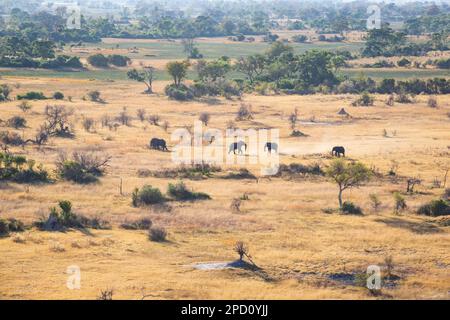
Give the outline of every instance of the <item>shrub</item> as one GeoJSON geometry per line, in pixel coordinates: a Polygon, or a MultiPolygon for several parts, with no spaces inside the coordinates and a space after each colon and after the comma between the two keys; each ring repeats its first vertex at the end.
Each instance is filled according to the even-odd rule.
{"type": "Polygon", "coordinates": [[[377,212],[382,203],[379,199],[377,195],[375,194],[369,194],[369,198],[371,203],[372,208],[377,212]]]}
{"type": "Polygon", "coordinates": [[[93,128],[95,124],[95,123],[94,119],[89,117],[84,117],[82,121],[82,125],[85,130],[85,131],[90,132],[93,128]]]}
{"type": "Polygon", "coordinates": [[[430,96],[428,99],[427,103],[428,107],[435,108],[436,108],[438,107],[438,103],[436,97],[430,96]]]}
{"type": "Polygon", "coordinates": [[[131,60],[129,57],[121,55],[113,54],[114,55],[109,55],[107,59],[109,63],[115,66],[122,67],[124,67],[128,65],[131,61],[131,60]]]}
{"type": "Polygon", "coordinates": [[[99,177],[103,175],[110,159],[109,156],[94,152],[74,152],[70,158],[63,154],[60,155],[56,165],[57,169],[56,170],[60,177],[66,180],[78,183],[89,183],[96,182],[99,177]]]}
{"type": "Polygon", "coordinates": [[[50,208],[50,212],[47,216],[43,216],[40,220],[34,223],[35,226],[42,230],[51,231],[58,231],[63,230],[67,228],[85,228],[87,227],[97,229],[109,229],[110,227],[108,223],[98,218],[89,219],[89,218],[75,214],[72,210],[72,203],[66,200],[58,201],[58,208],[54,207],[50,208]]]}
{"type": "Polygon", "coordinates": [[[53,95],[53,99],[57,100],[61,100],[64,99],[64,94],[61,92],[55,92],[53,95]]]}
{"type": "Polygon", "coordinates": [[[0,101],[6,101],[10,100],[9,97],[12,91],[11,87],[5,84],[1,84],[3,85],[0,85],[0,101]]]}
{"type": "Polygon", "coordinates": [[[396,96],[395,101],[399,103],[412,103],[413,101],[410,95],[409,95],[402,91],[396,96]]]}
{"type": "Polygon", "coordinates": [[[171,84],[165,87],[165,93],[169,98],[180,101],[184,101],[191,100],[194,98],[194,94],[192,90],[190,88],[183,84],[178,85],[178,86],[174,84],[171,84]]]}
{"type": "Polygon", "coordinates": [[[223,179],[253,179],[257,180],[257,177],[248,170],[249,169],[244,168],[240,168],[237,172],[235,171],[230,172],[225,176],[223,176],[223,179]]]}
{"type": "Polygon", "coordinates": [[[24,142],[22,138],[17,133],[13,132],[6,131],[2,131],[1,133],[0,131],[0,142],[1,142],[6,145],[16,145],[14,146],[22,145],[24,142]]]}
{"type": "Polygon", "coordinates": [[[282,164],[279,167],[279,169],[277,175],[279,176],[286,175],[291,176],[300,175],[302,176],[307,175],[317,175],[321,176],[325,174],[325,173],[321,167],[320,164],[317,163],[306,165],[301,164],[297,163],[292,163],[288,165],[282,164]]]}
{"type": "Polygon", "coordinates": [[[155,115],[150,115],[148,119],[149,122],[153,125],[157,126],[159,125],[160,117],[159,115],[153,114],[155,115]]]}
{"type": "Polygon", "coordinates": [[[158,242],[165,242],[167,237],[167,232],[164,228],[158,227],[151,227],[149,231],[149,238],[151,241],[158,242]]]}
{"type": "Polygon", "coordinates": [[[99,91],[95,90],[93,91],[91,91],[87,93],[88,98],[89,96],[90,101],[96,102],[100,102],[102,101],[101,97],[101,93],[99,91]]]}
{"type": "Polygon", "coordinates": [[[121,224],[121,228],[129,230],[148,230],[152,226],[152,222],[150,219],[146,218],[143,218],[138,220],[130,222],[126,222],[121,224]]]}
{"type": "Polygon", "coordinates": [[[136,113],[138,118],[142,123],[145,119],[146,113],[146,110],[141,108],[136,111],[136,113]]]}
{"type": "Polygon", "coordinates": [[[406,202],[404,198],[399,192],[395,192],[393,196],[394,196],[394,204],[395,204],[394,208],[394,212],[396,213],[407,208],[407,206],[406,202]]]}
{"type": "Polygon", "coordinates": [[[95,67],[104,68],[108,67],[108,58],[106,57],[102,54],[94,54],[96,55],[92,55],[87,58],[88,63],[95,67]]]}
{"type": "Polygon", "coordinates": [[[436,66],[441,69],[450,69],[450,58],[446,58],[448,59],[441,59],[436,61],[436,66]]]}
{"type": "Polygon", "coordinates": [[[172,169],[162,169],[158,171],[151,171],[147,174],[158,178],[174,178],[185,179],[198,180],[205,179],[212,176],[213,172],[221,172],[221,167],[211,165],[207,163],[197,163],[199,164],[185,165],[184,164],[172,169]]]}
{"type": "Polygon", "coordinates": [[[395,101],[395,99],[393,95],[391,93],[388,97],[388,98],[385,103],[387,104],[385,105],[392,106],[393,106],[395,101]]]}
{"type": "Polygon", "coordinates": [[[107,289],[106,290],[102,290],[97,298],[97,300],[113,300],[114,289],[107,289]]]}
{"type": "Polygon", "coordinates": [[[423,215],[432,216],[439,216],[450,215],[450,205],[447,200],[441,199],[437,199],[439,200],[433,200],[430,202],[421,206],[418,210],[418,213],[423,215]]]}
{"type": "Polygon", "coordinates": [[[17,95],[17,99],[20,100],[44,100],[48,98],[41,92],[38,92],[30,91],[23,95],[17,95]]]}
{"type": "Polygon", "coordinates": [[[145,185],[140,189],[136,188],[132,194],[132,205],[136,207],[140,206],[141,205],[150,205],[163,203],[166,199],[158,188],[155,188],[149,185],[145,185]]]}
{"type": "Polygon", "coordinates": [[[293,42],[302,43],[306,42],[308,39],[308,37],[304,35],[294,35],[292,38],[292,40],[293,42]]]}
{"type": "Polygon", "coordinates": [[[360,215],[362,215],[363,214],[362,209],[351,202],[347,201],[345,201],[342,205],[341,211],[345,214],[360,215]]]}
{"type": "Polygon", "coordinates": [[[250,105],[242,104],[239,108],[236,117],[236,121],[249,120],[253,119],[253,115],[251,110],[251,106],[250,105]]]}
{"type": "Polygon", "coordinates": [[[442,198],[447,200],[450,201],[450,188],[446,188],[442,196],[442,198]]]}
{"type": "Polygon", "coordinates": [[[371,96],[366,92],[364,92],[358,99],[353,102],[352,101],[352,106],[373,106],[374,102],[374,98],[371,96]]]}
{"type": "Polygon", "coordinates": [[[169,196],[170,196],[177,200],[184,201],[203,200],[207,199],[211,199],[210,196],[205,193],[197,192],[199,193],[190,191],[182,181],[178,182],[180,183],[174,184],[169,183],[167,192],[169,196]]]}
{"type": "Polygon", "coordinates": [[[411,65],[411,61],[407,60],[409,59],[403,58],[401,59],[397,62],[397,65],[400,67],[410,66],[411,65]]]}
{"type": "Polygon", "coordinates": [[[27,101],[22,101],[18,106],[19,109],[23,111],[21,112],[26,112],[30,110],[32,108],[31,104],[27,101]]]}
{"type": "Polygon", "coordinates": [[[26,127],[26,122],[25,118],[19,116],[15,116],[7,120],[7,125],[16,129],[22,128],[26,127]]]}
{"type": "Polygon", "coordinates": [[[242,210],[240,210],[241,203],[242,205],[242,200],[239,198],[233,198],[230,205],[230,210],[234,213],[238,213],[242,210]]]}
{"type": "Polygon", "coordinates": [[[22,156],[16,156],[11,154],[5,153],[0,153],[0,179],[13,181],[19,183],[47,182],[48,182],[48,174],[43,168],[41,164],[36,171],[34,167],[36,163],[32,160],[28,160],[22,156]]]}
{"type": "Polygon", "coordinates": [[[0,219],[0,236],[5,236],[9,234],[11,232],[21,232],[25,230],[25,226],[24,223],[19,220],[17,220],[13,218],[8,218],[10,219],[0,219]]]}

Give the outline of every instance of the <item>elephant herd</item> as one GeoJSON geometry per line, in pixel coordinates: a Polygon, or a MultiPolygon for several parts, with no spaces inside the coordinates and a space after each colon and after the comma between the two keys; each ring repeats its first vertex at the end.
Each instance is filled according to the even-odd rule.
{"type": "MultiPolygon", "coordinates": [[[[239,142],[234,142],[230,144],[228,152],[229,153],[233,152],[235,155],[236,153],[240,154],[244,154],[245,151],[247,151],[247,144],[242,141],[237,141],[239,142]]],[[[166,140],[157,138],[152,138],[149,145],[151,149],[163,151],[168,151],[166,140]]],[[[272,154],[272,150],[278,153],[278,144],[273,142],[266,142],[264,146],[264,150],[272,154]]],[[[345,157],[345,148],[341,146],[334,146],[331,153],[334,156],[340,157],[341,155],[345,157]]]]}

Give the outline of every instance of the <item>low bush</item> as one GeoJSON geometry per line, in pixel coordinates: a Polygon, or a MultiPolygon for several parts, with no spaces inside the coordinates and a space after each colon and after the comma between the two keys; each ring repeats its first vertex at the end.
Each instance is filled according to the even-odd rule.
{"type": "Polygon", "coordinates": [[[55,167],[57,167],[56,171],[61,178],[70,181],[83,184],[90,183],[98,181],[98,178],[104,174],[110,158],[108,155],[94,152],[74,152],[70,158],[63,154],[60,155],[55,167]]]}
{"type": "Polygon", "coordinates": [[[64,230],[68,228],[82,228],[105,229],[110,229],[110,224],[106,221],[99,218],[93,218],[91,219],[84,216],[79,215],[75,214],[72,210],[72,202],[65,200],[58,202],[58,208],[54,207],[50,208],[50,212],[47,216],[43,216],[40,220],[34,223],[35,226],[42,230],[49,231],[59,231],[64,230]]]}
{"type": "Polygon", "coordinates": [[[428,99],[427,103],[428,107],[432,108],[436,108],[438,107],[438,103],[436,97],[430,96],[428,99]]]}
{"type": "Polygon", "coordinates": [[[200,180],[208,178],[212,176],[216,172],[220,172],[221,168],[217,166],[212,165],[205,163],[200,164],[182,165],[172,169],[164,169],[157,171],[148,171],[142,170],[138,172],[138,175],[143,176],[151,176],[159,178],[170,178],[174,179],[176,178],[181,179],[200,180]]]}
{"type": "Polygon", "coordinates": [[[194,93],[192,89],[183,84],[181,84],[177,86],[175,84],[171,84],[165,87],[165,93],[169,98],[180,101],[186,101],[194,99],[194,93]]]}
{"type": "Polygon", "coordinates": [[[418,212],[418,213],[422,215],[433,216],[443,216],[450,215],[450,206],[449,202],[443,199],[439,199],[437,200],[433,200],[428,203],[423,205],[419,207],[418,212]]]}
{"type": "Polygon", "coordinates": [[[413,101],[412,97],[404,92],[400,92],[395,98],[395,102],[402,103],[412,103],[413,101]]]}
{"type": "Polygon", "coordinates": [[[11,181],[18,183],[28,183],[45,182],[49,182],[49,177],[48,172],[44,170],[42,165],[40,165],[35,169],[35,160],[29,160],[23,156],[17,156],[12,154],[6,153],[0,153],[0,180],[11,181]]]}
{"type": "Polygon", "coordinates": [[[341,211],[345,214],[358,215],[362,215],[363,213],[362,209],[356,205],[351,202],[347,201],[345,201],[342,205],[341,211]]]}
{"type": "Polygon", "coordinates": [[[129,57],[121,55],[115,54],[111,55],[110,54],[107,58],[109,64],[119,67],[124,67],[128,65],[131,61],[131,60],[129,57]]]}
{"type": "Polygon", "coordinates": [[[12,218],[8,218],[10,219],[0,219],[0,237],[9,235],[10,232],[21,232],[25,230],[25,226],[24,223],[19,220],[12,218]]]}
{"type": "Polygon", "coordinates": [[[187,201],[202,200],[211,199],[209,195],[205,193],[198,192],[194,192],[190,191],[182,181],[181,181],[176,184],[173,184],[169,183],[168,188],[167,194],[171,197],[177,200],[183,201],[187,201]]]}
{"type": "Polygon", "coordinates": [[[1,131],[3,132],[0,132],[0,142],[1,142],[6,145],[11,145],[15,146],[22,145],[24,142],[20,135],[14,132],[5,131],[1,131]]]}
{"type": "Polygon", "coordinates": [[[91,91],[87,93],[87,95],[90,100],[91,101],[96,102],[100,102],[102,101],[101,97],[101,93],[99,91],[95,90],[93,91],[91,91]]]}
{"type": "Polygon", "coordinates": [[[353,102],[352,101],[352,106],[373,106],[374,102],[374,98],[367,93],[363,93],[358,99],[353,102]]]}
{"type": "Polygon", "coordinates": [[[143,205],[149,205],[160,204],[166,201],[165,197],[163,195],[160,190],[149,185],[144,185],[141,189],[137,188],[133,191],[132,196],[132,204],[135,208],[136,207],[143,205]]]}
{"type": "Polygon", "coordinates": [[[403,58],[401,59],[397,62],[397,65],[400,67],[406,67],[411,65],[411,61],[406,58],[403,58]]]}
{"type": "Polygon", "coordinates": [[[165,242],[167,238],[167,232],[164,228],[158,227],[151,227],[149,231],[149,238],[151,241],[158,242],[165,242]]]}
{"type": "Polygon", "coordinates": [[[152,225],[152,221],[149,219],[147,218],[143,218],[141,219],[129,222],[126,222],[121,224],[121,228],[129,230],[149,230],[152,225]]]}
{"type": "Polygon", "coordinates": [[[237,171],[233,171],[229,172],[226,176],[223,177],[223,179],[256,179],[258,178],[247,169],[245,168],[241,168],[237,171]]]}
{"type": "Polygon", "coordinates": [[[277,176],[287,175],[291,176],[296,175],[317,175],[321,176],[325,174],[325,173],[321,167],[320,164],[316,163],[307,165],[305,165],[297,163],[292,163],[288,165],[282,164],[281,164],[278,171],[277,176]]]}
{"type": "Polygon", "coordinates": [[[108,66],[108,58],[102,54],[95,54],[93,55],[92,55],[87,58],[87,62],[91,65],[95,67],[102,68],[107,68],[108,66]]]}
{"type": "Polygon", "coordinates": [[[64,99],[64,94],[60,92],[55,92],[53,95],[53,99],[57,100],[61,100],[64,99]]]}
{"type": "Polygon", "coordinates": [[[17,99],[20,100],[44,100],[48,98],[41,92],[30,91],[22,95],[17,95],[17,99]]]}
{"type": "Polygon", "coordinates": [[[26,119],[22,117],[18,116],[14,116],[7,120],[7,125],[16,129],[23,128],[25,128],[27,123],[26,119]]]}

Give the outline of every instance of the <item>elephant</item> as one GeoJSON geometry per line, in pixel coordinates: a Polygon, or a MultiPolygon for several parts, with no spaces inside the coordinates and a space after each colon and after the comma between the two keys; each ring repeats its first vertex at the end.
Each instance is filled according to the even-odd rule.
{"type": "Polygon", "coordinates": [[[164,139],[152,138],[150,142],[150,148],[153,149],[164,151],[168,151],[167,144],[166,146],[166,142],[164,139]]]}
{"type": "Polygon", "coordinates": [[[247,148],[247,144],[245,142],[241,141],[237,142],[235,142],[231,144],[230,144],[228,153],[231,153],[233,151],[234,154],[236,154],[236,151],[237,149],[239,154],[243,154],[242,147],[244,147],[246,152],[247,148]]]}
{"type": "Polygon", "coordinates": [[[273,149],[276,152],[278,152],[278,144],[273,142],[268,142],[265,144],[264,151],[266,151],[266,150],[270,153],[271,153],[273,149]]]}
{"type": "Polygon", "coordinates": [[[335,156],[340,157],[342,154],[345,158],[345,148],[341,146],[337,146],[333,147],[332,151],[332,155],[335,156]]]}

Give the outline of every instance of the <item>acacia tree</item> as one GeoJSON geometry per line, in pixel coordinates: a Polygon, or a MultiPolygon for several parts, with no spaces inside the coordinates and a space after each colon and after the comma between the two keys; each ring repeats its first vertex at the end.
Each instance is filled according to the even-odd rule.
{"type": "Polygon", "coordinates": [[[244,57],[240,57],[236,63],[235,67],[237,71],[241,72],[245,74],[250,83],[253,83],[256,77],[260,75],[264,70],[266,61],[264,56],[260,54],[256,54],[256,55],[244,57]]]}
{"type": "Polygon", "coordinates": [[[155,79],[155,68],[151,66],[146,66],[148,67],[144,67],[142,71],[139,71],[135,69],[128,71],[127,75],[129,79],[144,83],[147,87],[145,93],[151,94],[153,93],[152,86],[153,82],[155,79]]]}
{"type": "Polygon", "coordinates": [[[190,64],[189,61],[175,61],[167,63],[166,68],[168,72],[172,77],[174,82],[174,85],[178,87],[181,83],[186,77],[188,68],[190,64]]]}
{"type": "Polygon", "coordinates": [[[346,162],[341,159],[337,159],[332,161],[330,165],[326,171],[327,176],[337,183],[339,190],[338,196],[339,204],[340,208],[342,208],[342,194],[344,190],[349,189],[354,187],[358,187],[371,178],[371,171],[363,164],[359,162],[346,162]]]}

